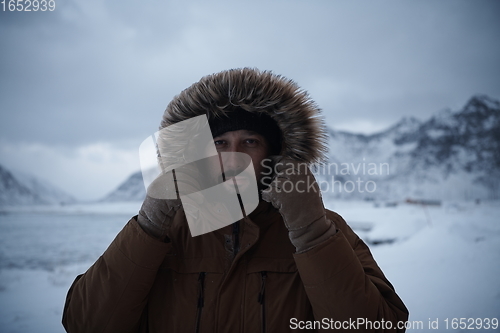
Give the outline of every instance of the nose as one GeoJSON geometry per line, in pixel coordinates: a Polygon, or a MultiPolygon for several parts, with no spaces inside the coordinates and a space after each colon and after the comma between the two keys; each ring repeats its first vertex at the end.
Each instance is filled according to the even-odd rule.
{"type": "Polygon", "coordinates": [[[241,145],[236,140],[229,143],[224,155],[226,155],[225,164],[226,162],[228,167],[230,166],[234,168],[239,168],[243,162],[242,163],[241,157],[243,150],[241,145]]]}
{"type": "Polygon", "coordinates": [[[234,152],[239,153],[237,152],[242,152],[242,148],[241,145],[236,142],[230,142],[226,151],[227,152],[234,152]]]}
{"type": "Polygon", "coordinates": [[[227,151],[222,153],[222,157],[223,169],[229,171],[229,170],[233,170],[235,171],[241,168],[243,164],[242,158],[242,154],[237,150],[229,150],[227,151]]]}
{"type": "Polygon", "coordinates": [[[226,174],[226,177],[234,176],[240,173],[247,167],[250,162],[249,156],[237,147],[232,147],[232,149],[229,149],[224,152],[221,152],[221,156],[222,168],[226,174]]]}

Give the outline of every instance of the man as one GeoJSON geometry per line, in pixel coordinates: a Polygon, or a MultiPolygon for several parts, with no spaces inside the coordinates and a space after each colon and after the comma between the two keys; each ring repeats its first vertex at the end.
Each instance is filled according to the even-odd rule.
{"type": "MultiPolygon", "coordinates": [[[[274,332],[356,329],[362,331],[405,331],[397,328],[398,323],[407,320],[408,311],[372,257],[366,245],[354,233],[340,216],[324,208],[318,187],[307,165],[324,160],[326,149],[326,133],[317,106],[295,83],[277,75],[252,69],[240,69],[226,71],[205,77],[174,98],[165,111],[160,129],[206,114],[218,154],[239,153],[251,157],[260,192],[258,206],[231,225],[193,237],[187,224],[186,209],[179,198],[162,199],[148,193],[138,216],[132,218],[105,252],[85,274],[78,276],[68,292],[62,323],[68,332],[274,332]]],[[[241,179],[235,170],[243,169],[236,158],[225,164],[227,177],[234,180],[235,187],[245,187],[249,178],[241,179]]],[[[165,139],[159,146],[159,153],[177,143],[165,139]]],[[[182,175],[176,181],[182,184],[182,175]]],[[[207,172],[216,178],[217,173],[207,172]]]]}

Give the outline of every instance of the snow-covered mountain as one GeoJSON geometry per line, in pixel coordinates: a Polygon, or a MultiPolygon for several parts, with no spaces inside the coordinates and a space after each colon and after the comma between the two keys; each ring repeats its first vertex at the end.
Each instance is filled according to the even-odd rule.
{"type": "Polygon", "coordinates": [[[45,204],[66,204],[76,202],[75,198],[61,190],[50,184],[33,176],[17,172],[12,172],[0,165],[0,205],[22,205],[45,204]]]}
{"type": "Polygon", "coordinates": [[[329,179],[330,185],[332,175],[343,181],[341,188],[338,185],[328,192],[329,196],[400,200],[405,198],[454,199],[500,199],[500,103],[486,96],[478,96],[471,98],[461,110],[454,112],[447,110],[438,113],[423,123],[413,118],[405,118],[385,131],[371,135],[362,135],[330,130],[330,172],[320,172],[320,179],[329,179]],[[351,191],[352,184],[356,185],[355,191],[351,191]]]}
{"type": "MultiPolygon", "coordinates": [[[[347,198],[389,200],[400,200],[408,198],[447,199],[469,200],[476,199],[500,199],[500,103],[486,96],[478,95],[471,98],[461,110],[455,112],[447,110],[438,113],[425,122],[411,117],[402,119],[394,125],[383,131],[370,135],[366,135],[329,129],[329,162],[317,168],[316,175],[325,196],[332,198],[347,198]]],[[[107,196],[103,201],[128,201],[143,200],[145,193],[141,172],[136,172],[114,191],[107,196]]]]}
{"type": "Polygon", "coordinates": [[[107,202],[133,201],[143,201],[146,195],[146,192],[141,171],[139,171],[134,173],[128,178],[115,190],[109,194],[104,198],[100,201],[107,202]]]}

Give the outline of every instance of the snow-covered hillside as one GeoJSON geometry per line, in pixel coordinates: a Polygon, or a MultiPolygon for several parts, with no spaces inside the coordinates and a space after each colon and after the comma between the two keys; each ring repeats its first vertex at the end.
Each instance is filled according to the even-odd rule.
{"type": "MultiPolygon", "coordinates": [[[[325,197],[385,200],[403,200],[407,198],[422,198],[448,200],[500,199],[500,116],[500,103],[485,96],[473,96],[461,110],[454,112],[447,110],[438,113],[427,121],[420,121],[414,118],[404,118],[386,130],[372,135],[365,135],[329,129],[329,161],[318,169],[316,173],[325,197]]],[[[141,200],[146,194],[140,171],[136,172],[114,191],[107,196],[103,201],[128,201],[141,200]]]]}
{"type": "Polygon", "coordinates": [[[500,124],[500,103],[485,96],[473,96],[461,110],[454,112],[447,110],[438,113],[430,119],[424,122],[411,118],[405,118],[385,131],[371,135],[362,135],[339,131],[330,130],[330,155],[329,168],[320,168],[318,179],[325,181],[323,191],[329,185],[329,191],[325,191],[327,196],[349,198],[399,200],[410,198],[449,199],[453,200],[496,199],[500,198],[500,124]],[[343,184],[336,183],[332,186],[334,180],[340,180],[343,184]]]}
{"type": "Polygon", "coordinates": [[[115,190],[109,194],[100,201],[104,202],[118,202],[137,201],[141,201],[145,198],[146,192],[141,171],[139,171],[134,173],[126,180],[115,190]]]}
{"type": "Polygon", "coordinates": [[[17,172],[12,172],[0,165],[0,206],[15,205],[66,204],[75,202],[76,200],[70,195],[50,184],[33,176],[17,172]]]}

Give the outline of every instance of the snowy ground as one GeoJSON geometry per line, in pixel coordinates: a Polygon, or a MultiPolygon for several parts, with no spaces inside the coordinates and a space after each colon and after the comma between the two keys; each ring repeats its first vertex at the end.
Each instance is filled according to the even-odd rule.
{"type": "MultiPolygon", "coordinates": [[[[500,318],[500,203],[485,203],[478,205],[471,203],[447,203],[440,207],[426,207],[403,204],[395,207],[374,208],[372,204],[356,202],[337,202],[328,206],[337,211],[348,221],[371,222],[375,225],[372,231],[362,236],[367,240],[399,239],[390,245],[371,246],[372,252],[378,263],[410,311],[410,321],[423,322],[425,329],[416,329],[408,331],[429,331],[429,320],[435,322],[437,318],[439,325],[437,331],[446,331],[445,326],[447,317],[450,325],[453,318],[500,318]]],[[[500,332],[500,327],[496,330],[487,330],[500,332]]]]}
{"type": "MultiPolygon", "coordinates": [[[[447,317],[450,326],[453,318],[500,318],[500,203],[446,203],[439,207],[428,207],[400,204],[395,207],[375,206],[374,202],[344,201],[325,202],[327,207],[340,213],[359,233],[370,245],[375,258],[409,309],[411,321],[420,322],[425,326],[408,331],[457,331],[445,327],[447,317]],[[429,321],[434,323],[438,320],[438,329],[429,329],[429,321]]],[[[100,255],[129,218],[138,211],[141,203],[125,204],[108,204],[76,205],[60,207],[33,207],[21,209],[3,209],[0,215],[0,333],[52,333],[65,332],[60,323],[66,293],[75,276],[84,271],[100,255]]]]}

